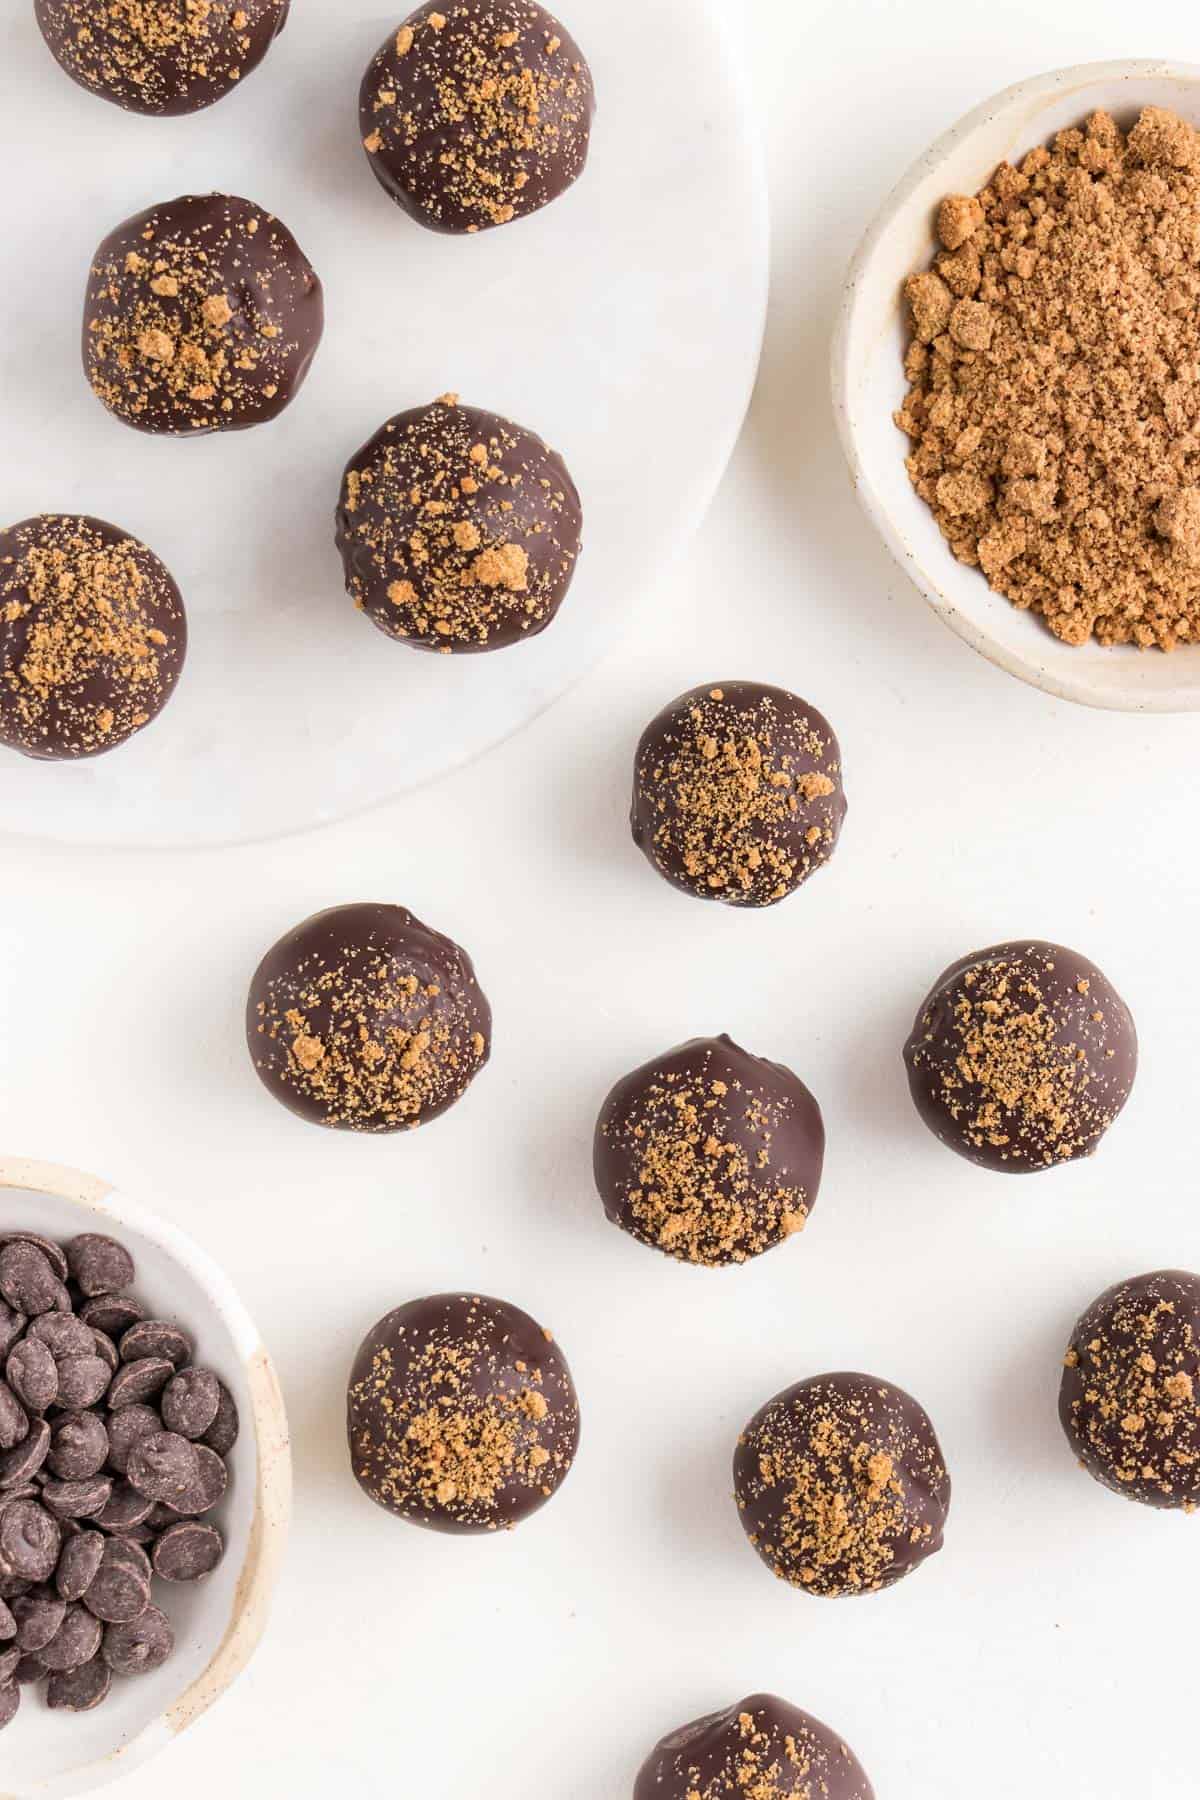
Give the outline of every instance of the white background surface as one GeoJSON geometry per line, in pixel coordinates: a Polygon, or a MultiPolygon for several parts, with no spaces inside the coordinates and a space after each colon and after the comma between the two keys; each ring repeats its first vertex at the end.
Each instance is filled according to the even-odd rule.
{"type": "Polygon", "coordinates": [[[394,1800],[628,1800],[637,1763],[662,1730],[761,1686],[777,1689],[845,1731],[885,1800],[1182,1800],[1195,1795],[1195,1643],[1200,1523],[1123,1504],[1075,1470],[1054,1416],[1058,1360],[1074,1317],[1109,1280],[1161,1264],[1200,1267],[1195,1148],[1198,721],[1096,715],[1054,703],[975,659],[903,584],[854,511],[828,412],[825,343],[853,240],[889,184],[936,133],[987,92],[1040,68],[1109,55],[1196,55],[1193,10],[1158,0],[979,6],[746,0],[746,32],[768,133],[775,212],[775,294],[762,388],[710,523],[605,667],[525,734],[438,787],[350,826],[256,850],[171,858],[4,847],[0,878],[0,1135],[8,1148],[83,1163],[157,1198],[230,1269],[278,1358],[294,1426],[298,1488],[293,1548],[270,1635],[247,1675],[190,1735],[122,1790],[129,1800],[357,1796],[394,1800]],[[585,1411],[578,1467],[552,1506],[511,1538],[463,1543],[405,1529],[358,1497],[340,1438],[344,1372],[361,1331],[396,1300],[460,1282],[509,1295],[554,1328],[573,1363],[585,1411]],[[311,908],[358,897],[396,897],[470,946],[496,1009],[496,1058],[461,1107],[419,1135],[361,1142],[304,1129],[258,1091],[240,1041],[242,989],[262,948],[311,908]],[[1142,1077],[1125,1115],[1093,1163],[1023,1181],[977,1172],[942,1150],[911,1113],[897,1052],[925,986],[960,951],[1020,933],[1064,939],[1098,960],[1134,1007],[1143,1038],[1142,1077]],[[724,1029],[793,1064],[823,1101],[831,1146],[820,1202],[804,1238],[727,1277],[681,1269],[606,1225],[589,1180],[590,1124],[612,1078],[688,1033],[724,1029]],[[784,682],[823,707],[844,741],[851,812],[837,859],[800,896],[761,916],[699,905],[657,882],[627,840],[624,817],[631,750],[650,712],[692,682],[740,675],[784,682]],[[821,1604],[774,1582],[745,1545],[728,1492],[732,1438],[757,1405],[789,1380],[836,1366],[860,1366],[911,1387],[935,1417],[956,1483],[945,1552],[886,1596],[821,1604]]]}

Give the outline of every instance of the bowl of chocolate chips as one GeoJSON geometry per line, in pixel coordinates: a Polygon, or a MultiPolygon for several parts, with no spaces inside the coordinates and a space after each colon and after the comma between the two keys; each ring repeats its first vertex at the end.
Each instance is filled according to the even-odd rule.
{"type": "Polygon", "coordinates": [[[1024,82],[984,103],[933,145],[888,198],[852,264],[834,344],[832,385],[840,430],[858,496],[890,551],[941,619],[992,662],[1060,698],[1115,710],[1162,712],[1200,709],[1200,278],[1193,247],[1200,235],[1200,67],[1133,60],[1064,69],[1024,82]]]}
{"type": "Polygon", "coordinates": [[[0,1157],[0,1763],[5,1800],[59,1800],[118,1778],[163,1747],[212,1705],[248,1661],[262,1633],[286,1538],[292,1492],[287,1423],[274,1371],[254,1325],[222,1272],[176,1228],[99,1180],[71,1170],[0,1157]]]}

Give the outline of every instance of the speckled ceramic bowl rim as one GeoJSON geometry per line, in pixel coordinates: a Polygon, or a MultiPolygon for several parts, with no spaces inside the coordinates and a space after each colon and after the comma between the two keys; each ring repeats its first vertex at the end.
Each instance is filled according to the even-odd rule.
{"type": "Polygon", "coordinates": [[[208,1664],[158,1717],[109,1755],[47,1781],[10,1792],[0,1784],[0,1800],[59,1800],[97,1788],[140,1767],[210,1708],[246,1665],[261,1639],[286,1546],[292,1489],[289,1437],[285,1410],[274,1369],[254,1325],[228,1279],[211,1258],[180,1230],[108,1183],[77,1170],[31,1160],[0,1156],[0,1189],[49,1194],[95,1213],[100,1228],[128,1227],[156,1245],[199,1284],[232,1340],[243,1364],[256,1441],[256,1493],[253,1520],[225,1634],[208,1664]]]}
{"type": "MultiPolygon", "coordinates": [[[[1034,640],[1027,654],[997,642],[983,617],[976,616],[930,568],[912,544],[904,524],[873,484],[857,439],[853,400],[856,372],[851,362],[856,315],[873,276],[873,263],[890,228],[924,183],[970,138],[1006,112],[1026,119],[1033,132],[1022,150],[1039,141],[1036,125],[1038,106],[1074,89],[1141,80],[1200,86],[1200,64],[1144,59],[1090,63],[1054,70],[1010,86],[979,105],[943,134],[911,167],[881,207],[852,259],[834,333],[832,349],[832,387],[837,425],[857,496],[889,551],[943,622],[994,665],[1058,698],[1103,709],[1162,713],[1200,710],[1200,661],[1192,673],[1161,687],[1103,687],[1090,681],[1088,666],[1081,661],[1078,673],[1060,673],[1038,660],[1034,640]]],[[[962,574],[982,583],[980,572],[955,564],[962,574]]],[[[1200,657],[1200,647],[1191,647],[1171,658],[1200,657]]],[[[936,247],[930,217],[930,253],[936,247]]],[[[912,493],[913,507],[924,504],[912,493]]]]}

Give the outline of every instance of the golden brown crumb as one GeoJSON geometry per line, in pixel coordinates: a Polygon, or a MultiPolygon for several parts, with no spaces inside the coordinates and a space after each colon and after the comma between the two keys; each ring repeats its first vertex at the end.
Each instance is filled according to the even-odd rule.
{"type": "Polygon", "coordinates": [[[1028,155],[1018,168],[1003,163],[977,197],[949,196],[938,211],[937,230],[944,251],[905,284],[914,333],[905,364],[910,388],[896,421],[912,440],[908,471],[958,560],[981,569],[991,585],[1018,607],[1039,614],[1062,642],[1171,648],[1200,639],[1200,286],[1194,246],[1200,233],[1200,134],[1175,114],[1149,106],[1127,133],[1102,111],[1028,155]]]}

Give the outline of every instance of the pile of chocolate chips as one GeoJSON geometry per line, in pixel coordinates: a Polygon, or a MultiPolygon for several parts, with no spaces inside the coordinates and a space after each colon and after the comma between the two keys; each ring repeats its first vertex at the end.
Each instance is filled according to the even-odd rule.
{"type": "Polygon", "coordinates": [[[133,1260],[120,1244],[98,1233],[78,1236],[62,1247],[32,1233],[0,1234],[0,1671],[0,1730],[18,1711],[21,1685],[47,1680],[48,1706],[88,1712],[108,1697],[114,1675],[135,1675],[160,1667],[174,1647],[172,1625],[151,1599],[152,1578],[174,1583],[200,1580],[214,1570],[224,1551],[220,1531],[203,1519],[222,1499],[228,1484],[225,1459],[239,1435],[236,1402],[214,1373],[190,1365],[191,1345],[177,1326],[152,1317],[128,1291],[136,1275],[133,1260]]]}

